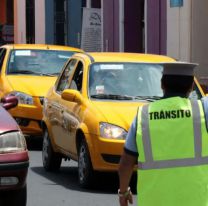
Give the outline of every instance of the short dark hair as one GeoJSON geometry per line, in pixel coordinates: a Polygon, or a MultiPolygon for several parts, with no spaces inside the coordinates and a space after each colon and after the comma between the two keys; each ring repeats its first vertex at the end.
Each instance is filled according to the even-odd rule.
{"type": "Polygon", "coordinates": [[[186,94],[190,90],[192,86],[194,81],[194,77],[192,76],[173,75],[163,75],[161,81],[164,88],[166,92],[174,92],[186,94]]]}

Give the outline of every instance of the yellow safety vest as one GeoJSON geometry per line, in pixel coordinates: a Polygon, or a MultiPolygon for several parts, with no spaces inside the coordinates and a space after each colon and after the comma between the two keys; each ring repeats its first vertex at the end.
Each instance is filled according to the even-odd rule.
{"type": "Polygon", "coordinates": [[[139,108],[137,122],[137,134],[136,138],[138,151],[139,151],[138,164],[138,178],[137,182],[138,202],[138,206],[208,206],[208,136],[205,124],[204,114],[201,102],[196,100],[192,101],[185,98],[174,97],[172,98],[164,99],[139,108]]]}

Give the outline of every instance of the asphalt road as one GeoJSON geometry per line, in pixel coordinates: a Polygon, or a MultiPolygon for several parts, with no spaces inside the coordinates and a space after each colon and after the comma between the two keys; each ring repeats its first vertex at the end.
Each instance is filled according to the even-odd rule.
{"type": "MultiPolygon", "coordinates": [[[[27,206],[118,206],[118,198],[117,194],[118,184],[118,178],[117,174],[99,174],[99,180],[94,188],[89,190],[85,190],[80,188],[78,184],[77,177],[77,163],[73,161],[63,161],[61,169],[58,173],[49,173],[44,170],[42,166],[41,145],[40,143],[35,142],[35,144],[30,142],[28,145],[30,160],[30,166],[27,181],[28,195],[27,206]]],[[[131,206],[136,206],[136,195],[134,195],[134,204],[131,206]]]]}

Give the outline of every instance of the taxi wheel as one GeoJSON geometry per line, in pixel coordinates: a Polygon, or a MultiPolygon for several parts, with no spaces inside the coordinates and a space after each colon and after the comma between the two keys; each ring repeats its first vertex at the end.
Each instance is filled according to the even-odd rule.
{"type": "Polygon", "coordinates": [[[42,153],[42,157],[43,167],[44,167],[46,171],[56,171],[60,169],[62,159],[61,155],[53,151],[53,150],[49,136],[47,129],[45,129],[44,132],[43,140],[42,153]]]}
{"type": "Polygon", "coordinates": [[[90,158],[89,152],[88,150],[86,141],[83,138],[80,144],[78,159],[78,173],[79,183],[82,188],[89,188],[93,183],[93,175],[94,173],[92,165],[90,158]]]}

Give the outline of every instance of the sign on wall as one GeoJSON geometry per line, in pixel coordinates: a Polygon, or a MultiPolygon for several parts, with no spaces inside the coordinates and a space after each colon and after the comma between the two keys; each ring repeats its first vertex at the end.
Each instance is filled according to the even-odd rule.
{"type": "Polygon", "coordinates": [[[182,7],[183,5],[183,0],[170,0],[170,7],[182,7]]]}
{"type": "Polygon", "coordinates": [[[82,28],[81,47],[84,50],[88,52],[100,52],[101,50],[101,10],[96,8],[83,8],[83,13],[82,28]]]}
{"type": "Polygon", "coordinates": [[[2,36],[5,42],[8,43],[13,43],[14,41],[14,26],[12,25],[3,25],[2,30],[2,36]]]}

